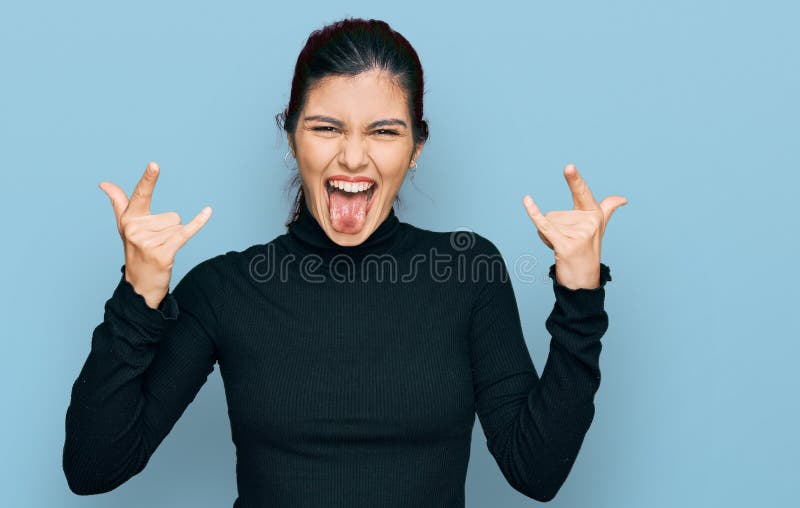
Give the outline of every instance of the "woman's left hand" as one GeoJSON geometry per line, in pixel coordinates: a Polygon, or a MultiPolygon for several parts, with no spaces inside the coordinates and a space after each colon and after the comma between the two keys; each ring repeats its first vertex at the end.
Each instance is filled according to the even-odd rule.
{"type": "Polygon", "coordinates": [[[584,288],[593,289],[600,286],[600,265],[601,243],[606,226],[613,212],[620,206],[627,204],[627,199],[621,196],[608,196],[599,203],[594,198],[588,186],[572,163],[565,167],[564,174],[573,196],[574,209],[566,211],[551,211],[543,216],[531,196],[525,195],[523,202],[528,214],[538,230],[539,236],[548,247],[554,250],[556,262],[556,276],[558,283],[572,289],[584,288]]]}

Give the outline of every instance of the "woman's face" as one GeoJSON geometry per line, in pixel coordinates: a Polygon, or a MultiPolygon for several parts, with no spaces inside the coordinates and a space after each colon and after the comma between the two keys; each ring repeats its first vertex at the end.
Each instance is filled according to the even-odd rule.
{"type": "Polygon", "coordinates": [[[294,136],[290,139],[302,180],[303,190],[311,212],[332,241],[343,246],[358,245],[368,238],[387,216],[413,159],[417,158],[422,148],[422,143],[415,149],[405,92],[394,84],[385,72],[374,70],[354,76],[337,76],[324,78],[318,86],[309,92],[304,108],[300,112],[294,136]]]}

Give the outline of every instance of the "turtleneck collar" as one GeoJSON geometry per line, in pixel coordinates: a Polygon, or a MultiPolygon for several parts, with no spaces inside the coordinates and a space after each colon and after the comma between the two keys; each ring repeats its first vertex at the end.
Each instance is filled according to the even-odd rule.
{"type": "Polygon", "coordinates": [[[388,215],[372,234],[360,244],[352,246],[340,246],[330,239],[309,209],[307,202],[303,199],[298,217],[289,227],[288,234],[304,252],[317,254],[326,260],[337,254],[345,254],[360,257],[369,253],[379,254],[386,253],[396,245],[401,235],[401,224],[392,207],[388,215]]]}

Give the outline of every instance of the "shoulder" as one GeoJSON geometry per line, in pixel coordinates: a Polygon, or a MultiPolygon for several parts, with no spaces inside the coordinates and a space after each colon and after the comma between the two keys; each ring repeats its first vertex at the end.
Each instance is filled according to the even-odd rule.
{"type": "Polygon", "coordinates": [[[187,294],[200,292],[212,294],[218,289],[225,276],[226,254],[219,254],[208,258],[198,263],[189,269],[176,285],[173,291],[176,295],[182,295],[185,299],[187,294]]]}
{"type": "Polygon", "coordinates": [[[238,274],[246,273],[253,259],[263,255],[267,250],[267,246],[279,240],[283,234],[267,243],[252,244],[239,249],[232,249],[220,252],[205,259],[190,268],[181,280],[181,284],[190,285],[195,289],[220,289],[223,284],[238,274]]]}
{"type": "Polygon", "coordinates": [[[478,289],[490,282],[496,282],[504,284],[509,281],[509,270],[506,262],[496,244],[484,234],[467,228],[459,228],[451,230],[433,231],[408,224],[409,235],[413,240],[408,243],[415,245],[414,250],[423,255],[431,262],[438,266],[442,263],[450,266],[451,273],[461,284],[466,283],[470,288],[478,289]]]}
{"type": "Polygon", "coordinates": [[[407,223],[401,223],[406,228],[410,244],[420,247],[436,248],[442,251],[469,256],[501,255],[496,245],[485,235],[468,228],[459,228],[451,230],[437,231],[426,229],[407,223]]]}
{"type": "MultiPolygon", "coordinates": [[[[283,233],[263,243],[248,244],[238,249],[229,249],[203,261],[192,269],[197,279],[213,286],[212,290],[225,296],[241,290],[256,283],[260,286],[265,282],[274,279],[270,275],[283,266],[283,259],[292,260],[297,254],[288,240],[288,233],[283,233]]],[[[281,278],[274,278],[277,283],[281,278]]]]}

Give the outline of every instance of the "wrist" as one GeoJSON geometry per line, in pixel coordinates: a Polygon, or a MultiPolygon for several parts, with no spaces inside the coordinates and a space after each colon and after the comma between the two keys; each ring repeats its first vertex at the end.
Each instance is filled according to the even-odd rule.
{"type": "Polygon", "coordinates": [[[132,280],[129,276],[129,272],[123,267],[125,280],[133,289],[135,293],[143,297],[147,306],[153,309],[158,309],[163,301],[168,292],[168,288],[158,287],[145,287],[140,281],[132,280]]]}
{"type": "Polygon", "coordinates": [[[573,290],[580,289],[595,289],[601,286],[600,275],[600,264],[598,263],[596,268],[589,272],[584,271],[580,272],[574,272],[556,265],[555,276],[556,283],[573,290]]]}

